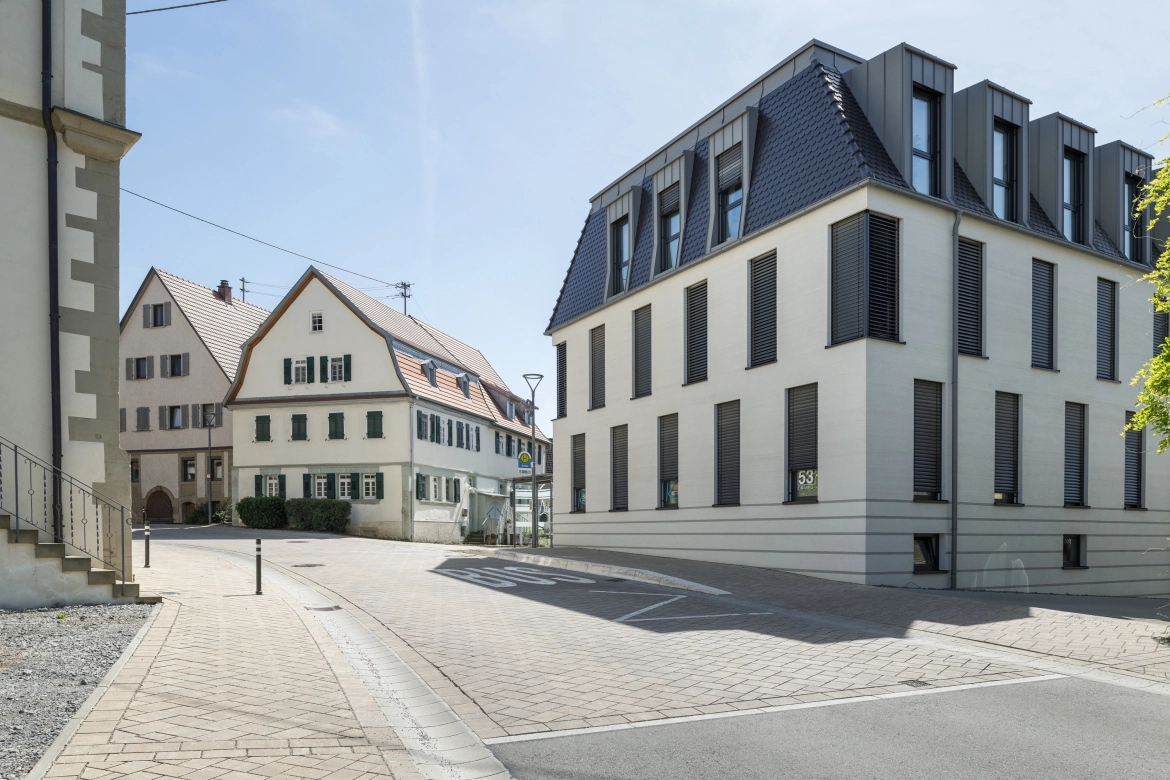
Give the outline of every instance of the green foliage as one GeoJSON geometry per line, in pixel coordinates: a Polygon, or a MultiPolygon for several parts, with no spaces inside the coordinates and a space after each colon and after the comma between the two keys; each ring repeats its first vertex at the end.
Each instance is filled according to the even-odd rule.
{"type": "Polygon", "coordinates": [[[287,517],[284,500],[278,497],[244,497],[236,505],[236,509],[244,525],[251,528],[263,529],[284,528],[287,524],[287,517]]]}
{"type": "MultiPolygon", "coordinates": [[[[208,510],[208,506],[207,501],[199,504],[194,505],[183,521],[190,524],[207,524],[208,510]]],[[[225,523],[230,522],[225,509],[221,506],[212,513],[212,522],[217,523],[225,523]]]]}
{"type": "Polygon", "coordinates": [[[287,500],[286,507],[290,526],[297,530],[336,533],[345,533],[348,529],[351,506],[351,501],[336,499],[296,498],[287,500]]]}
{"type": "MultiPolygon", "coordinates": [[[[1139,387],[1136,412],[1126,430],[1138,430],[1148,428],[1161,436],[1157,449],[1158,454],[1164,453],[1170,446],[1170,354],[1165,347],[1162,352],[1148,361],[1130,383],[1139,387]]],[[[1143,188],[1139,202],[1135,207],[1136,213],[1153,206],[1154,217],[1146,228],[1149,232],[1160,219],[1170,218],[1170,155],[1159,160],[1156,165],[1159,169],[1153,180],[1143,188]]],[[[1151,302],[1157,311],[1170,313],[1170,242],[1165,242],[1155,268],[1144,278],[1156,286],[1151,302]]],[[[1153,105],[1160,106],[1170,100],[1168,96],[1153,105]]],[[[1168,134],[1160,140],[1164,142],[1170,138],[1168,134]]]]}

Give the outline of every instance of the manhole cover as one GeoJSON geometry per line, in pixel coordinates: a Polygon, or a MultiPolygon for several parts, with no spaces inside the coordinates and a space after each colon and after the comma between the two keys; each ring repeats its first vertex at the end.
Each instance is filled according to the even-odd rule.
{"type": "Polygon", "coordinates": [[[337,611],[342,609],[341,607],[336,605],[321,607],[306,607],[306,610],[311,611],[337,611]]]}
{"type": "Polygon", "coordinates": [[[920,680],[907,680],[901,682],[908,686],[917,688],[926,687],[930,687],[930,683],[920,680]]]}
{"type": "Polygon", "coordinates": [[[293,564],[292,567],[299,568],[319,567],[324,566],[324,564],[314,563],[306,563],[302,564],[293,564]]]}

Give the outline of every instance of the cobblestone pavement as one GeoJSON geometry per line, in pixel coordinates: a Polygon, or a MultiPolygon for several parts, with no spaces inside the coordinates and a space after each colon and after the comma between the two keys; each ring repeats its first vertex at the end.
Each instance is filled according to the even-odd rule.
{"type": "Polygon", "coordinates": [[[152,569],[135,572],[144,589],[164,593],[165,601],[138,647],[49,769],[46,777],[83,779],[184,777],[251,780],[268,777],[336,778],[417,777],[397,738],[355,673],[319,625],[280,597],[254,597],[254,584],[247,571],[213,556],[160,545],[153,550],[152,569]]]}

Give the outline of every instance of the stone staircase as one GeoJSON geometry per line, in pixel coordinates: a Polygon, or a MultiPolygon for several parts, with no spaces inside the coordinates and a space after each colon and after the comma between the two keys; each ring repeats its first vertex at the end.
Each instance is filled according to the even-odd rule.
{"type": "Polygon", "coordinates": [[[69,555],[65,543],[40,542],[41,532],[24,524],[18,531],[10,514],[0,514],[0,531],[4,532],[0,546],[0,569],[4,573],[5,587],[0,590],[0,609],[24,609],[51,605],[56,606],[119,603],[158,603],[162,597],[141,594],[137,583],[128,582],[123,585],[114,569],[94,568],[98,561],[87,555],[69,555]]]}

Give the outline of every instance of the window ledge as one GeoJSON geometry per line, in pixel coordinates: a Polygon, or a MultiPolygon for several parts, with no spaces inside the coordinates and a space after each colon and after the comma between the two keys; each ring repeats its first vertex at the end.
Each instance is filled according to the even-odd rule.
{"type": "Polygon", "coordinates": [[[859,341],[870,340],[878,342],[902,345],[906,345],[906,342],[898,339],[888,339],[871,336],[861,336],[830,344],[825,346],[825,349],[829,349],[859,341]]]}
{"type": "Polygon", "coordinates": [[[914,503],[937,504],[949,504],[949,500],[945,499],[935,499],[919,498],[915,497],[913,500],[914,503]]]}
{"type": "Polygon", "coordinates": [[[1091,509],[1092,507],[1086,504],[1069,504],[1065,503],[1063,508],[1087,509],[1091,509]]]}
{"type": "Polygon", "coordinates": [[[1062,570],[1086,570],[1091,567],[1085,565],[1062,565],[1062,570]]]}
{"type": "Polygon", "coordinates": [[[656,510],[664,510],[675,511],[680,508],[676,505],[674,506],[660,506],[656,507],[656,510]]]}
{"type": "Polygon", "coordinates": [[[592,406],[587,409],[587,411],[592,411],[605,408],[604,404],[597,406],[592,406]]]}
{"type": "Polygon", "coordinates": [[[818,503],[818,499],[814,498],[812,499],[806,499],[790,500],[782,502],[782,505],[807,504],[814,504],[818,503]]]}
{"type": "Polygon", "coordinates": [[[1128,507],[1123,507],[1124,510],[1129,511],[1148,511],[1147,507],[1130,507],[1126,506],[1128,507]]]}
{"type": "Polygon", "coordinates": [[[614,508],[607,511],[612,513],[616,512],[626,512],[628,511],[628,507],[626,508],[614,508]]]}
{"type": "Polygon", "coordinates": [[[1021,503],[997,502],[993,502],[993,506],[1000,506],[1016,508],[1023,507],[1027,504],[1021,503]]]}
{"type": "Polygon", "coordinates": [[[949,573],[949,570],[936,569],[916,569],[911,573],[914,575],[924,575],[947,574],[949,573]]]}
{"type": "Polygon", "coordinates": [[[1053,373],[1060,373],[1059,369],[1052,368],[1034,365],[1031,365],[1031,368],[1038,370],[1045,371],[1053,373]]]}
{"type": "Polygon", "coordinates": [[[1118,384],[1118,385],[1122,384],[1121,380],[1112,379],[1097,377],[1097,380],[1100,381],[1113,384],[1118,384]]]}
{"type": "Polygon", "coordinates": [[[720,503],[712,504],[712,508],[729,507],[736,507],[740,506],[740,502],[735,502],[731,503],[720,503]]]}
{"type": "Polygon", "coordinates": [[[752,369],[775,364],[778,363],[778,359],[774,359],[764,362],[746,366],[744,370],[752,370],[752,369]]]}
{"type": "Polygon", "coordinates": [[[704,377],[704,378],[682,383],[682,386],[685,387],[695,385],[704,382],[708,381],[708,377],[704,377]]]}
{"type": "MultiPolygon", "coordinates": [[[[630,401],[636,400],[647,397],[651,397],[652,393],[647,393],[640,395],[634,395],[630,397],[630,401]]],[[[553,418],[556,419],[561,419],[559,418],[553,418]]]]}
{"type": "Polygon", "coordinates": [[[968,357],[981,360],[987,361],[990,359],[989,356],[983,355],[975,355],[973,354],[960,352],[959,355],[963,357],[968,357]]]}

